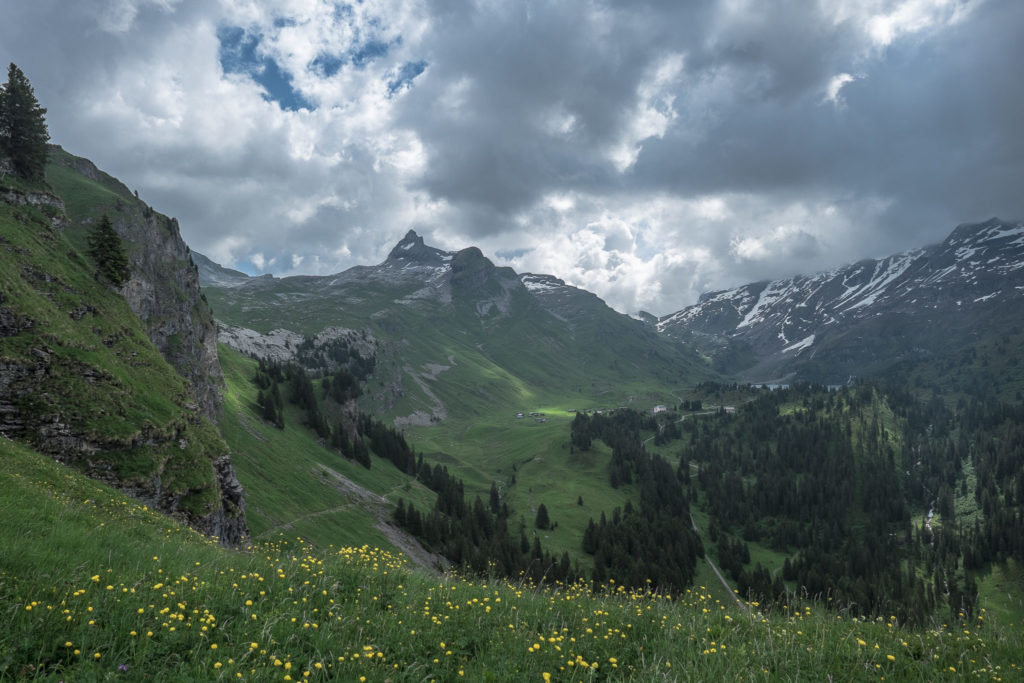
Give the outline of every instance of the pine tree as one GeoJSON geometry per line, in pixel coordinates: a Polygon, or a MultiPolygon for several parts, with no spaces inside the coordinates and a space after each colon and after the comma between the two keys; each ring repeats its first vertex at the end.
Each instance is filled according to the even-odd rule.
{"type": "Polygon", "coordinates": [[[10,63],[7,82],[0,90],[0,154],[10,157],[15,173],[26,180],[40,180],[44,179],[49,136],[44,117],[46,109],[39,106],[30,83],[23,73],[15,64],[10,63]]]}
{"type": "Polygon", "coordinates": [[[130,276],[129,264],[120,237],[114,229],[108,217],[104,214],[88,236],[89,253],[97,264],[97,276],[101,276],[116,286],[122,285],[130,276]]]}
{"type": "Polygon", "coordinates": [[[550,526],[550,521],[548,511],[545,505],[541,503],[538,508],[535,523],[536,528],[543,530],[547,530],[550,526]]]}

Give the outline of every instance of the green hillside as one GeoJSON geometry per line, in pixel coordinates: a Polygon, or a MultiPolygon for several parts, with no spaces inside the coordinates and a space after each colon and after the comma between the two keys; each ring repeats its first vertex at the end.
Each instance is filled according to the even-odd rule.
{"type": "Polygon", "coordinates": [[[468,428],[470,422],[539,407],[617,407],[639,397],[654,404],[673,400],[677,388],[715,376],[690,349],[661,337],[641,323],[613,311],[592,294],[562,285],[561,299],[543,300],[523,286],[510,268],[497,268],[473,247],[451,256],[452,271],[391,259],[378,266],[354,268],[332,277],[243,278],[222,269],[205,275],[204,289],[220,321],[264,333],[281,327],[309,338],[332,326],[364,331],[378,341],[376,367],[360,405],[370,413],[412,424],[434,424],[451,418],[468,428]]]}
{"type": "Polygon", "coordinates": [[[237,520],[240,511],[222,509],[221,490],[213,462],[227,454],[227,448],[211,423],[198,411],[188,383],[162,357],[123,298],[93,277],[94,265],[61,229],[67,223],[61,202],[44,185],[32,190],[9,189],[0,207],[0,405],[4,407],[0,431],[23,440],[93,476],[118,484],[213,533],[224,527],[225,515],[237,520]]]}
{"type": "Polygon", "coordinates": [[[433,503],[434,494],[387,462],[377,458],[369,470],[323,446],[312,431],[305,427],[299,409],[288,405],[284,430],[279,430],[261,420],[255,406],[257,390],[252,380],[256,367],[256,362],[222,346],[220,356],[227,385],[223,413],[217,425],[233,451],[236,471],[246,491],[248,521],[253,539],[259,542],[285,530],[289,536],[299,535],[320,546],[369,543],[395,550],[380,528],[382,520],[390,518],[391,508],[400,496],[424,506],[433,503]]]}
{"type": "Polygon", "coordinates": [[[673,600],[651,593],[631,593],[608,585],[596,594],[582,585],[539,590],[515,583],[431,577],[409,569],[400,558],[373,548],[313,548],[282,535],[248,553],[226,550],[119,494],[15,443],[0,438],[0,543],[19,549],[0,558],[0,603],[6,616],[5,638],[0,643],[0,679],[70,680],[177,679],[436,681],[451,680],[837,680],[1015,680],[1024,666],[1022,630],[988,611],[977,618],[910,631],[892,620],[860,621],[798,603],[768,613],[718,602],[699,587],[673,600]]]}

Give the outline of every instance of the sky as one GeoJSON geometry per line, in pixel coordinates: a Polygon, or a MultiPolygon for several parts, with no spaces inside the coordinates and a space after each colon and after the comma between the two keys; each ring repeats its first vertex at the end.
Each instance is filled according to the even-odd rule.
{"type": "Polygon", "coordinates": [[[699,294],[760,280],[806,274],[941,241],[959,223],[1024,217],[1024,6],[1020,0],[601,0],[578,1],[430,0],[0,0],[0,63],[14,62],[25,72],[45,108],[51,140],[122,180],[154,208],[178,219],[186,243],[219,263],[253,274],[331,274],[355,265],[379,263],[410,228],[436,247],[453,250],[475,245],[499,265],[556,276],[595,293],[620,312],[666,314],[696,302],[699,294]]]}

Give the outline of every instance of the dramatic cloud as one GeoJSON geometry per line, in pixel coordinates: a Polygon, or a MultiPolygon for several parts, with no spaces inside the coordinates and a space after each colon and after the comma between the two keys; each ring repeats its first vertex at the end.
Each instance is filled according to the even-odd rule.
{"type": "Polygon", "coordinates": [[[960,221],[1024,217],[1024,89],[1015,65],[1024,63],[1024,4],[1013,0],[879,0],[644,2],[504,2],[461,0],[218,0],[1,0],[0,59],[21,65],[46,108],[52,139],[122,179],[157,209],[178,217],[189,245],[226,265],[257,273],[328,273],[361,263],[378,262],[409,227],[444,249],[478,245],[495,260],[524,271],[547,272],[595,292],[621,311],[667,313],[694,301],[701,292],[760,279],[803,273],[940,240],[960,221]]]}

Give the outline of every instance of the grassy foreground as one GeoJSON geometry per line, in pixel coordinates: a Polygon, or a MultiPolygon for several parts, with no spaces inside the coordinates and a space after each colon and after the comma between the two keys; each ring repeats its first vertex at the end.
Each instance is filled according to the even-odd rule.
{"type": "Polygon", "coordinates": [[[567,680],[939,680],[963,677],[1020,681],[1024,659],[1021,629],[982,618],[911,632],[890,621],[858,621],[803,605],[765,614],[720,602],[699,588],[673,600],[655,593],[630,593],[610,585],[596,593],[583,585],[537,589],[511,582],[437,578],[408,569],[402,558],[373,548],[314,548],[297,539],[279,537],[248,552],[228,551],[113,491],[0,436],[0,606],[5,632],[0,644],[0,679],[67,680],[343,680],[394,681],[567,680]]]}

